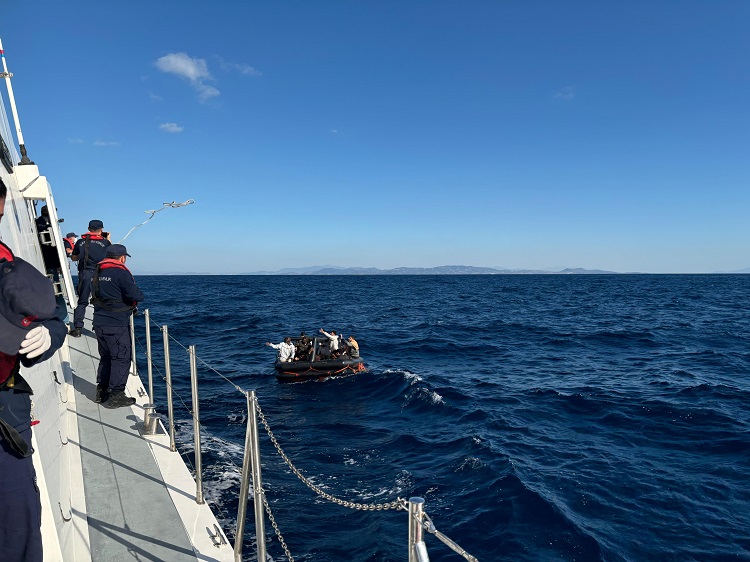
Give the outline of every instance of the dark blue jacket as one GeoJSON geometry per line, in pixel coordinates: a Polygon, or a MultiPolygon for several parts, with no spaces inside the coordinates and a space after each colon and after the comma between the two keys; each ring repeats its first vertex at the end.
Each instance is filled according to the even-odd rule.
{"type": "Polygon", "coordinates": [[[108,258],[101,262],[94,276],[92,291],[92,302],[94,306],[93,325],[100,327],[122,327],[129,326],[129,319],[136,304],[144,299],[144,295],[137,286],[131,273],[125,266],[115,259],[108,258]]]}
{"type": "Polygon", "coordinates": [[[106,258],[106,248],[111,245],[110,241],[98,234],[86,233],[75,243],[71,256],[80,256],[78,262],[78,269],[79,273],[85,270],[94,271],[98,263],[106,258]],[[86,238],[90,238],[88,249],[88,255],[86,255],[86,238]]]}
{"type": "MultiPolygon", "coordinates": [[[[30,359],[21,353],[14,356],[3,355],[2,360],[2,376],[3,382],[0,386],[0,419],[18,432],[19,434],[29,429],[31,423],[29,394],[33,393],[31,388],[19,373],[20,362],[25,368],[48,359],[61,347],[67,335],[67,327],[60,319],[55,318],[41,323],[48,328],[51,339],[51,347],[40,356],[30,359]],[[14,387],[8,386],[13,379],[14,387]],[[13,378],[5,378],[12,374],[13,378]]],[[[20,457],[23,452],[28,452],[28,448],[24,451],[22,445],[19,449],[12,445],[13,435],[10,442],[2,443],[7,438],[4,430],[0,438],[1,448],[13,456],[20,457]]]]}

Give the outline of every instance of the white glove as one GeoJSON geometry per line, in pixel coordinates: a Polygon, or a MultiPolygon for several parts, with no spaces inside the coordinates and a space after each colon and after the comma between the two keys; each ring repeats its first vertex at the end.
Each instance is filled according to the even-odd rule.
{"type": "Polygon", "coordinates": [[[19,351],[22,354],[26,354],[28,358],[33,358],[41,355],[51,347],[51,337],[48,329],[44,326],[39,326],[31,330],[21,344],[19,351]]]}

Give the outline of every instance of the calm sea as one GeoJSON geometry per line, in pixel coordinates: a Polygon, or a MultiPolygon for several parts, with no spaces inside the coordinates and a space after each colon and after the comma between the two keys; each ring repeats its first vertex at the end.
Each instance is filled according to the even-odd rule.
{"type": "MultiPolygon", "coordinates": [[[[435,527],[482,561],[689,561],[750,560],[750,275],[673,275],[543,276],[155,276],[138,278],[154,323],[169,325],[169,334],[183,345],[196,345],[199,360],[205,493],[229,534],[235,524],[246,417],[246,399],[227,379],[246,390],[254,389],[271,428],[288,457],[315,484],[334,496],[358,503],[385,503],[400,497],[422,496],[435,527]],[[273,375],[274,352],[263,344],[322,328],[355,335],[370,373],[345,378],[280,385],[273,375]]],[[[354,511],[319,498],[289,471],[261,426],[262,469],[266,493],[277,524],[295,560],[305,562],[407,560],[407,519],[405,511],[354,511]]],[[[193,457],[188,360],[176,341],[171,347],[179,446],[189,461],[193,457]]],[[[166,413],[160,333],[153,333],[158,410],[166,413]]],[[[426,543],[432,562],[463,560],[430,534],[426,543]]],[[[246,560],[254,560],[254,526],[250,504],[244,547],[246,560]]],[[[268,551],[275,561],[286,557],[267,520],[268,551]]],[[[145,341],[143,316],[137,317],[137,336],[145,341]]],[[[146,372],[143,349],[139,367],[146,372]]]]}

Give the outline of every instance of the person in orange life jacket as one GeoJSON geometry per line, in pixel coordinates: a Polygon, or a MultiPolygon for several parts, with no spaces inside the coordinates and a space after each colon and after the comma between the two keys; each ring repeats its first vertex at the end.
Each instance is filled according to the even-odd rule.
{"type": "MultiPolygon", "coordinates": [[[[41,562],[43,558],[41,530],[41,505],[31,453],[31,388],[21,375],[21,367],[27,367],[50,358],[63,344],[66,333],[65,324],[58,319],[57,305],[51,281],[27,262],[14,256],[10,249],[0,241],[0,551],[2,560],[12,562],[41,562]]],[[[3,215],[7,189],[0,179],[0,221],[3,215]]]]}
{"type": "Polygon", "coordinates": [[[118,244],[111,244],[106,251],[106,257],[97,265],[92,284],[92,302],[94,306],[94,331],[97,338],[100,360],[97,372],[97,389],[95,401],[109,408],[115,408],[135,404],[135,398],[125,396],[125,388],[132,358],[130,319],[138,303],[144,299],[144,295],[137,286],[131,273],[125,265],[127,253],[125,246],[118,244]]]}
{"type": "Polygon", "coordinates": [[[78,262],[78,283],[77,287],[78,303],[74,311],[74,319],[73,326],[69,333],[74,337],[80,337],[84,323],[85,313],[91,294],[92,280],[97,264],[106,257],[106,249],[112,243],[102,234],[103,222],[99,220],[91,220],[89,224],[89,232],[82,235],[75,245],[70,256],[72,261],[78,262]]]}
{"type": "Polygon", "coordinates": [[[77,234],[71,232],[67,234],[63,240],[67,257],[70,258],[72,254],[72,252],[77,240],[77,234]]]}

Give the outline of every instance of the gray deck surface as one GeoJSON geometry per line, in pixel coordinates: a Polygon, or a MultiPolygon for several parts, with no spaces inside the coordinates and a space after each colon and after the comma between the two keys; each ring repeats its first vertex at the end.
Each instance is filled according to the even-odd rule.
{"type": "Polygon", "coordinates": [[[196,560],[192,546],[163,481],[148,444],[138,431],[143,417],[134,416],[131,407],[108,409],[93,401],[96,390],[96,370],[99,359],[96,340],[88,320],[81,338],[68,337],[76,396],[85,492],[87,505],[92,560],[112,562],[138,560],[171,561],[196,560]]]}

